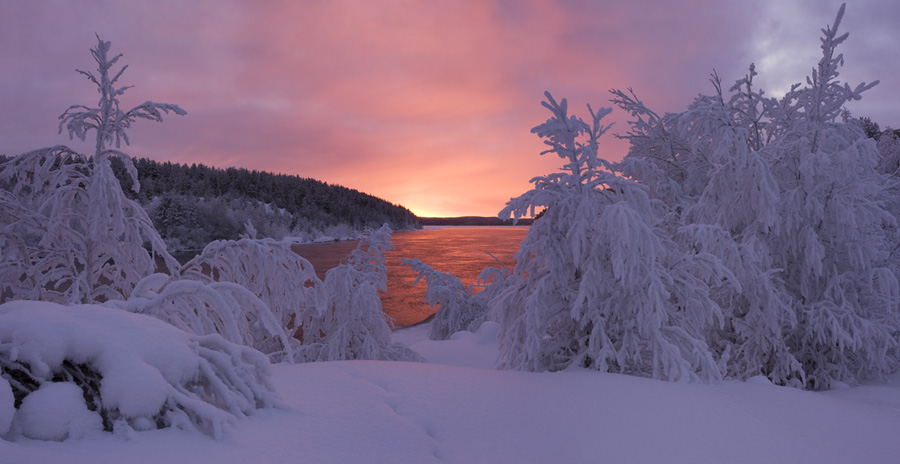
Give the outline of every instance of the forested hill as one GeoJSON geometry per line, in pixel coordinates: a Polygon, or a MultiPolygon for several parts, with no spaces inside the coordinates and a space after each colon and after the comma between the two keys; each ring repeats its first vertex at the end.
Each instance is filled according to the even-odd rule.
{"type": "Polygon", "coordinates": [[[116,159],[113,166],[126,194],[139,201],[147,210],[160,233],[173,249],[195,249],[215,239],[236,239],[244,230],[244,225],[249,218],[261,237],[281,238],[289,236],[310,240],[323,236],[340,238],[371,227],[377,228],[386,223],[394,230],[420,228],[419,219],[406,208],[355,190],[309,178],[237,168],[220,169],[199,164],[186,165],[137,157],[134,161],[141,187],[139,194],[132,191],[130,178],[126,175],[121,160],[116,159]]]}

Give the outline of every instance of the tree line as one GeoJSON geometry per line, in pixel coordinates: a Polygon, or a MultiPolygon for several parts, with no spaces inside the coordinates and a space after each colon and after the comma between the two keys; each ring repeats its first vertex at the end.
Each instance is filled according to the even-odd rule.
{"type": "Polygon", "coordinates": [[[133,159],[140,188],[137,193],[132,190],[132,181],[120,158],[113,158],[113,169],[127,194],[144,206],[162,237],[175,249],[198,249],[213,240],[238,239],[249,219],[261,237],[280,239],[289,236],[312,240],[323,235],[338,238],[355,235],[359,231],[387,224],[394,230],[407,230],[421,227],[418,218],[407,208],[356,190],[304,177],[231,167],[223,169],[199,164],[190,165],[139,158],[133,159]]]}
{"type": "MultiPolygon", "coordinates": [[[[354,236],[367,228],[377,228],[387,223],[393,230],[419,229],[422,224],[419,218],[407,208],[357,190],[304,177],[231,167],[223,169],[194,163],[190,165],[135,157],[132,162],[137,171],[139,191],[133,189],[134,183],[121,158],[113,157],[110,161],[114,174],[129,199],[137,201],[146,210],[159,233],[173,251],[198,250],[213,240],[230,240],[239,238],[249,220],[260,237],[279,239],[291,237],[309,241],[326,236],[338,239],[354,236]]],[[[0,153],[0,165],[13,158],[0,153]]]]}

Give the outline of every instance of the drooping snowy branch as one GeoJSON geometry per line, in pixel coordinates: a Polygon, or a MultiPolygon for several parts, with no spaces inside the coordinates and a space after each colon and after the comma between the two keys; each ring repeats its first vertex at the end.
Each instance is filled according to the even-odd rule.
{"type": "Polygon", "coordinates": [[[346,262],[328,271],[322,287],[325,304],[320,313],[302,321],[302,345],[299,349],[298,359],[304,361],[320,361],[362,359],[417,361],[421,359],[416,353],[402,345],[392,343],[387,317],[384,313],[378,293],[387,291],[387,273],[385,253],[393,248],[390,241],[391,229],[386,225],[369,233],[349,255],[346,262]]]}
{"type": "Polygon", "coordinates": [[[480,291],[476,291],[473,285],[465,286],[459,278],[449,273],[440,272],[417,259],[404,259],[403,263],[419,274],[412,285],[416,285],[422,280],[427,285],[423,301],[434,309],[439,307],[432,322],[429,337],[434,340],[445,340],[458,331],[465,330],[476,331],[482,322],[488,319],[487,311],[488,303],[500,290],[509,274],[508,269],[486,268],[479,277],[479,283],[485,287],[480,291]]]}
{"type": "Polygon", "coordinates": [[[0,234],[6,242],[15,245],[2,250],[3,268],[6,273],[18,268],[19,275],[9,275],[9,298],[45,299],[62,303],[81,303],[126,298],[139,280],[158,266],[153,256],[163,259],[159,269],[176,270],[178,265],[170,255],[143,208],[125,196],[107,161],[93,164],[83,156],[59,146],[24,153],[0,166],[0,181],[7,185],[6,194],[0,196],[1,223],[0,234]],[[143,246],[149,243],[152,256],[143,246]]]}
{"type": "MultiPolygon", "coordinates": [[[[293,360],[293,349],[290,345],[298,342],[293,338],[302,331],[302,322],[313,319],[322,313],[325,304],[322,290],[323,284],[316,275],[313,267],[309,262],[292,251],[289,244],[268,239],[255,239],[245,238],[237,241],[215,241],[206,246],[202,252],[184,266],[183,277],[210,284],[216,282],[221,288],[226,283],[236,284],[259,300],[262,307],[253,311],[242,305],[237,306],[235,316],[243,316],[251,319],[249,326],[242,328],[247,344],[268,353],[278,353],[286,350],[284,359],[293,360]]],[[[251,305],[254,309],[260,305],[251,305]]]]}

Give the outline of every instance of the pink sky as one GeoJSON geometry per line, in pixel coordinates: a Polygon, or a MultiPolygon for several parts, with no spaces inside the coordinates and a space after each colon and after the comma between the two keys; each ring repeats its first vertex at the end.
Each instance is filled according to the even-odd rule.
{"type": "MultiPolygon", "coordinates": [[[[70,104],[96,104],[96,91],[74,69],[94,70],[89,51],[98,33],[129,66],[121,82],[135,87],[123,97],[123,107],[149,100],[180,104],[189,114],[169,117],[162,125],[139,120],[130,134],[132,156],[222,167],[234,166],[310,177],[354,188],[405,206],[421,216],[495,215],[509,198],[528,190],[530,178],[556,170],[562,162],[538,155],[543,145],[529,130],[548,117],[540,105],[545,90],[570,101],[570,110],[585,115],[585,105],[609,106],[609,89],[631,87],[656,112],[681,111],[698,94],[712,92],[708,77],[714,67],[727,84],[744,75],[749,64],[756,62],[760,82],[773,97],[805,77],[818,60],[820,28],[832,22],[840,1],[604,1],[232,1],[11,1],[0,1],[0,152],[11,156],[35,148],[62,143],[87,152],[90,146],[57,134],[57,118],[70,104]]],[[[882,81],[849,109],[856,115],[869,116],[883,126],[900,127],[900,3],[895,0],[850,1],[841,30],[852,33],[843,51],[847,66],[840,78],[851,83],[882,81]]],[[[603,148],[608,159],[619,160],[628,146],[609,135],[603,148]]],[[[627,115],[616,109],[607,119],[616,122],[612,132],[626,132],[627,115]]]]}

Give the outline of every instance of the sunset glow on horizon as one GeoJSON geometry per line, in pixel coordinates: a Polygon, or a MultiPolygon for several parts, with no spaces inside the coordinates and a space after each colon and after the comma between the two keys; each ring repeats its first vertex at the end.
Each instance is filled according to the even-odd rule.
{"type": "MultiPolygon", "coordinates": [[[[141,121],[130,132],[132,145],[123,149],[135,157],[224,168],[233,166],[312,178],[362,191],[408,208],[420,216],[493,216],[509,199],[530,189],[529,179],[558,170],[561,160],[539,155],[545,145],[529,130],[549,117],[540,104],[546,89],[558,99],[568,98],[572,114],[586,116],[586,106],[609,106],[609,90],[632,88],[648,106],[660,113],[684,110],[696,95],[714,91],[708,80],[714,68],[727,88],[756,62],[759,83],[772,96],[805,78],[818,61],[820,29],[831,23],[841,1],[749,1],[745,2],[500,1],[107,1],[30,1],[0,3],[0,154],[12,155],[59,143],[90,153],[92,145],[57,134],[58,116],[71,104],[96,105],[96,90],[74,69],[95,70],[88,50],[96,44],[96,32],[129,67],[120,83],[133,86],[122,99],[123,108],[148,100],[178,104],[189,113],[183,117],[169,115],[162,125],[141,121]]],[[[849,1],[842,29],[851,35],[843,49],[846,62],[841,82],[882,81],[850,108],[854,116],[867,116],[884,127],[900,128],[900,4],[893,0],[849,1]]],[[[607,120],[616,123],[601,148],[607,159],[618,160],[627,153],[627,143],[612,136],[627,131],[628,116],[616,108],[607,120]]]]}

